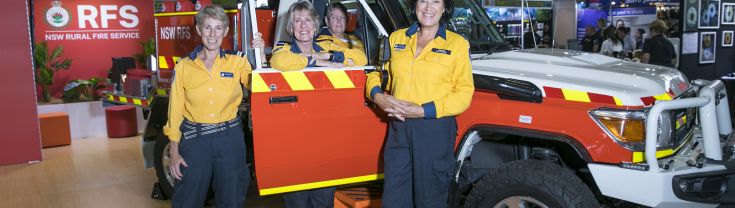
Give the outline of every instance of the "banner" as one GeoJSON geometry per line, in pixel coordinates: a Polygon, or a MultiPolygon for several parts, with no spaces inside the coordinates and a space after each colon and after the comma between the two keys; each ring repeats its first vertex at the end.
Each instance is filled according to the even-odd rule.
{"type": "Polygon", "coordinates": [[[577,9],[577,39],[581,41],[584,37],[586,32],[585,29],[588,25],[594,28],[597,28],[597,23],[598,19],[603,19],[607,21],[608,20],[609,10],[589,9],[577,9]]]}
{"type": "Polygon", "coordinates": [[[72,59],[71,67],[65,71],[60,71],[55,74],[52,90],[54,97],[59,97],[63,92],[63,88],[67,82],[77,79],[89,79],[93,77],[106,78],[108,69],[112,66],[111,57],[130,57],[134,54],[143,52],[140,42],[154,38],[153,1],[123,0],[36,0],[33,3],[33,12],[34,42],[39,43],[43,41],[47,42],[50,50],[58,46],[64,47],[64,58],[72,59]]]}
{"type": "Polygon", "coordinates": [[[597,28],[597,19],[604,19],[609,26],[610,24],[617,26],[621,24],[631,28],[631,35],[634,35],[637,29],[644,29],[648,34],[648,27],[652,21],[656,20],[656,7],[640,7],[636,8],[618,8],[610,10],[590,9],[577,9],[577,39],[580,40],[584,38],[585,34],[585,27],[590,26],[597,28]],[[608,12],[612,12],[612,17],[610,17],[608,12]],[[608,22],[612,20],[612,23],[608,22]]]}

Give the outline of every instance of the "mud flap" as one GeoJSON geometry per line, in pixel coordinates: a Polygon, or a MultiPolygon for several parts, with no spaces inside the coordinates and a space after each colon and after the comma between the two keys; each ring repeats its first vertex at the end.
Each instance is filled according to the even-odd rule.
{"type": "Polygon", "coordinates": [[[161,200],[167,200],[169,197],[164,194],[160,187],[158,182],[155,182],[153,186],[153,188],[151,194],[151,198],[161,200]]]}
{"type": "Polygon", "coordinates": [[[149,141],[142,141],[141,145],[142,147],[142,151],[144,162],[144,168],[150,168],[154,166],[154,157],[155,144],[156,140],[153,140],[149,141]]]}

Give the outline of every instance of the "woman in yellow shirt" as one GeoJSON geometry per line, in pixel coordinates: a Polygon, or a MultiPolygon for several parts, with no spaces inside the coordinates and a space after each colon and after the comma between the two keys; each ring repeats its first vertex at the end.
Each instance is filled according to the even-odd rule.
{"type": "Polygon", "coordinates": [[[419,21],[409,28],[397,30],[390,35],[391,58],[385,67],[390,77],[385,89],[381,89],[381,77],[379,72],[374,72],[368,75],[366,90],[368,97],[393,118],[389,123],[388,135],[384,147],[384,192],[382,196],[382,204],[384,208],[401,207],[446,207],[450,182],[455,169],[454,146],[457,133],[456,117],[469,107],[474,90],[474,86],[469,56],[469,43],[460,35],[447,30],[444,25],[452,15],[453,7],[453,0],[412,0],[410,8],[419,21]]]}
{"type": "Polygon", "coordinates": [[[348,14],[346,7],[341,3],[337,2],[331,4],[326,10],[325,21],[327,28],[322,30],[317,38],[317,42],[325,41],[329,41],[341,47],[350,49],[354,48],[359,50],[364,51],[364,44],[355,34],[346,33],[348,14]]]}
{"type": "MultiPolygon", "coordinates": [[[[221,50],[222,41],[229,28],[229,19],[221,7],[212,5],[204,8],[196,16],[196,30],[202,39],[202,44],[192,51],[188,56],[181,59],[174,67],[174,78],[169,99],[168,121],[163,130],[170,140],[170,172],[175,179],[174,194],[172,198],[172,207],[202,207],[212,180],[213,184],[217,207],[243,207],[250,178],[250,172],[247,166],[243,127],[237,113],[243,94],[242,85],[247,86],[249,75],[252,69],[248,61],[240,52],[221,50]]],[[[253,42],[254,47],[263,48],[264,42],[257,34],[253,42]]]]}
{"type": "Polygon", "coordinates": [[[363,51],[355,48],[351,49],[342,47],[329,41],[315,42],[314,40],[319,24],[318,16],[312,4],[303,0],[293,4],[289,9],[286,31],[291,35],[291,42],[279,42],[274,49],[270,62],[272,67],[278,70],[285,71],[289,71],[300,70],[307,67],[311,67],[324,66],[328,67],[361,66],[367,64],[367,57],[363,51]]]}

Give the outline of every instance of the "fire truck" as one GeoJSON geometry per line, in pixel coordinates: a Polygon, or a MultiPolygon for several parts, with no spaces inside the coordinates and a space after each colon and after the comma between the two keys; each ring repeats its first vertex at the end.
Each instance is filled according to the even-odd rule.
{"type": "MultiPolygon", "coordinates": [[[[724,84],[717,80],[689,80],[676,69],[621,60],[600,55],[559,49],[541,49],[511,50],[502,40],[483,8],[475,0],[454,0],[455,12],[446,27],[461,34],[470,42],[471,58],[476,90],[470,108],[457,118],[458,132],[455,145],[457,171],[452,173],[449,207],[588,207],[634,205],[654,207],[712,207],[735,202],[735,166],[733,160],[734,139],[724,84]]],[[[382,146],[385,139],[388,118],[364,97],[365,73],[377,70],[389,58],[387,39],[390,31],[409,26],[413,22],[407,0],[353,0],[341,1],[349,7],[351,31],[365,41],[369,64],[363,67],[333,68],[316,67],[294,72],[283,72],[259,64],[259,53],[248,45],[253,32],[262,32],[269,45],[284,38],[284,16],[290,1],[281,1],[278,8],[255,9],[255,1],[246,1],[238,8],[226,11],[231,18],[230,33],[222,47],[247,52],[254,67],[248,97],[243,101],[241,118],[247,123],[248,159],[261,196],[378,180],[382,179],[382,146]]],[[[166,88],[174,63],[199,43],[194,30],[193,12],[156,13],[157,46],[156,93],[144,103],[150,111],[147,127],[143,135],[145,160],[155,166],[162,194],[170,197],[173,182],[168,170],[168,140],[161,130],[166,121],[167,105],[166,88]]],[[[314,0],[317,9],[323,11],[327,1],[314,0]]]]}

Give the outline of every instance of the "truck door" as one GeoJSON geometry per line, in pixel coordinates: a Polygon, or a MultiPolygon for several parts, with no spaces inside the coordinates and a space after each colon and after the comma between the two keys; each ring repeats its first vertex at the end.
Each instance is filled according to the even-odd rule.
{"type": "Polygon", "coordinates": [[[267,195],[382,179],[382,146],[386,135],[387,123],[384,118],[379,117],[385,113],[376,112],[366,104],[365,89],[366,71],[372,67],[334,69],[328,68],[312,68],[294,72],[282,72],[271,69],[255,70],[252,75],[251,109],[255,170],[260,195],[267,195]]]}

